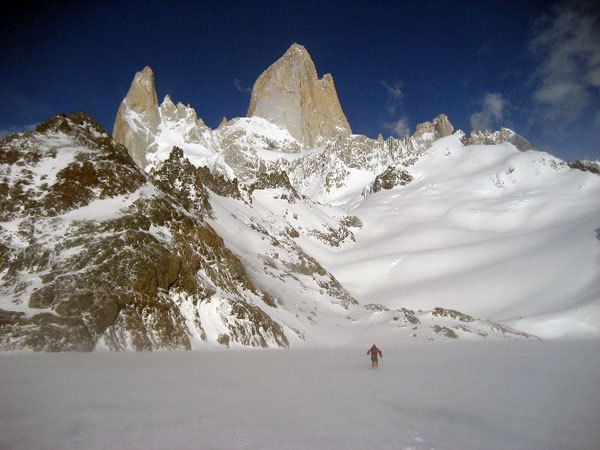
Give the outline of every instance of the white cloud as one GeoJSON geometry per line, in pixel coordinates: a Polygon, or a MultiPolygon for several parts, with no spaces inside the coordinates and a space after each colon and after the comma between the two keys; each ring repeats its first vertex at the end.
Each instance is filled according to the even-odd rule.
{"type": "Polygon", "coordinates": [[[385,128],[391,132],[398,137],[404,137],[410,134],[410,128],[408,124],[408,117],[404,116],[393,122],[384,124],[385,128]]]}
{"type": "Polygon", "coordinates": [[[535,74],[537,85],[533,92],[533,100],[541,109],[541,119],[565,122],[571,122],[579,118],[600,95],[600,8],[584,2],[568,2],[554,9],[553,15],[540,18],[536,24],[536,34],[529,47],[540,60],[540,64],[535,74]]]}
{"type": "Polygon", "coordinates": [[[396,83],[391,85],[383,81],[382,80],[381,84],[384,88],[388,96],[385,108],[387,112],[393,115],[401,105],[401,101],[403,97],[403,93],[401,87],[401,83],[396,83]]]}
{"type": "Polygon", "coordinates": [[[249,93],[251,92],[251,88],[247,86],[243,86],[240,79],[236,78],[235,80],[234,78],[234,86],[239,92],[244,93],[249,93]]]}
{"type": "Polygon", "coordinates": [[[385,109],[388,114],[393,117],[396,116],[391,122],[384,122],[383,127],[397,137],[404,137],[410,134],[410,130],[408,118],[403,112],[402,98],[403,100],[402,84],[399,82],[392,84],[383,81],[379,83],[384,88],[387,95],[387,100],[385,105],[385,109]]]}
{"type": "Polygon", "coordinates": [[[482,109],[470,116],[470,122],[472,130],[487,130],[499,125],[504,120],[509,103],[503,97],[500,93],[486,93],[482,103],[482,109]]]}

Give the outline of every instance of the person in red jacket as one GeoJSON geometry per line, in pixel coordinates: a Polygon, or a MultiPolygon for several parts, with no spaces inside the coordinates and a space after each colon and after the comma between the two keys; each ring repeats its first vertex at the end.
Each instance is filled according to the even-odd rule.
{"type": "Polygon", "coordinates": [[[371,348],[367,351],[367,355],[371,354],[371,359],[373,369],[378,367],[378,356],[382,358],[382,352],[374,343],[371,348]]]}

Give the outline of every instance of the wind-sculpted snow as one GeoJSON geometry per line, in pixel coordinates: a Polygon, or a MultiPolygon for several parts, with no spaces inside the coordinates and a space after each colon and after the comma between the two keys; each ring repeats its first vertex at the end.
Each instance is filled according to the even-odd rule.
{"type": "Polygon", "coordinates": [[[440,305],[509,324],[517,329],[545,337],[572,335],[599,336],[598,270],[600,248],[596,230],[600,221],[600,178],[593,174],[570,169],[567,164],[543,152],[519,152],[510,144],[464,147],[456,135],[438,140],[409,170],[415,180],[403,187],[370,195],[362,202],[354,203],[353,214],[361,219],[363,227],[356,237],[358,244],[350,251],[341,253],[326,266],[357,299],[369,298],[390,308],[405,307],[427,310],[440,305]]]}

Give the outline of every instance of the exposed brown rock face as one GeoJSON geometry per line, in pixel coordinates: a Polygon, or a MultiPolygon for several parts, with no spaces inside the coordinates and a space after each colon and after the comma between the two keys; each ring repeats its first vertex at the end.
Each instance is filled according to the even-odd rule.
{"type": "Polygon", "coordinates": [[[434,120],[435,128],[436,135],[440,138],[445,137],[450,135],[454,132],[454,128],[445,114],[442,114],[434,120]]]}
{"type": "Polygon", "coordinates": [[[140,167],[144,168],[147,163],[146,154],[153,141],[160,123],[159,107],[155,87],[153,70],[147,66],[136,74],[127,95],[120,104],[115,121],[113,131],[113,139],[127,148],[133,160],[140,167]]]}
{"type": "Polygon", "coordinates": [[[441,114],[430,122],[424,122],[417,125],[416,130],[412,137],[415,139],[421,139],[426,137],[426,134],[430,134],[429,140],[436,140],[450,135],[454,132],[454,128],[445,114],[441,114]]]}
{"type": "Polygon", "coordinates": [[[246,116],[259,116],[287,129],[293,137],[307,147],[313,147],[321,141],[341,135],[351,135],[351,129],[343,112],[337,95],[332,76],[328,73],[318,80],[315,66],[307,50],[301,45],[293,44],[281,58],[260,75],[253,87],[250,104],[246,116]]]}

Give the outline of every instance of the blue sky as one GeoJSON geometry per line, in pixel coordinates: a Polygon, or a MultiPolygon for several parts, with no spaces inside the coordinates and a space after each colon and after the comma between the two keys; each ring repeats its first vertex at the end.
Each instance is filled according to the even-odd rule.
{"type": "Polygon", "coordinates": [[[600,9],[591,2],[511,1],[355,1],[351,2],[303,1],[272,2],[182,1],[113,1],[95,2],[68,0],[43,4],[24,2],[0,18],[3,35],[0,45],[0,92],[4,105],[0,112],[0,134],[31,127],[56,113],[85,110],[110,133],[119,103],[126,94],[135,73],[147,65],[153,68],[159,102],[168,94],[174,101],[191,105],[208,125],[215,128],[223,117],[245,116],[251,88],[257,77],[295,42],[305,46],[314,60],[319,75],[332,73],[343,109],[354,132],[372,137],[413,133],[417,124],[445,112],[455,127],[469,133],[472,127],[496,129],[504,125],[562,159],[600,158],[600,9]]]}

